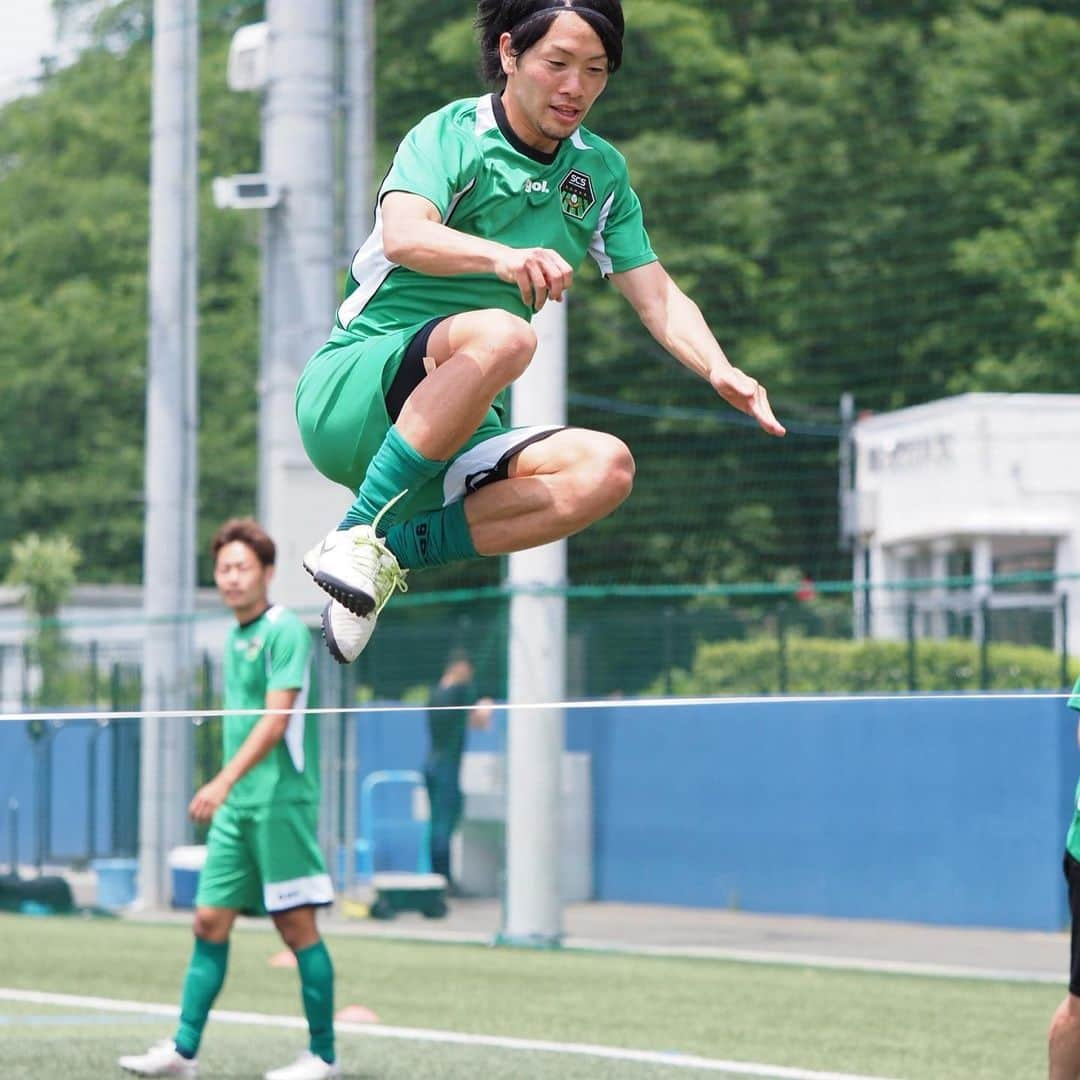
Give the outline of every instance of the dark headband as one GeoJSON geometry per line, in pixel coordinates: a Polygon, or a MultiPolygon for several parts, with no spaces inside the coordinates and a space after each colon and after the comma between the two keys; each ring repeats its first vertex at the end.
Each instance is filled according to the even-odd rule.
{"type": "Polygon", "coordinates": [[[586,10],[610,23],[608,17],[602,12],[595,9],[588,3],[569,3],[565,0],[546,0],[524,17],[514,26],[519,26],[540,14],[555,10],[570,12],[575,12],[579,10],[586,10]]]}

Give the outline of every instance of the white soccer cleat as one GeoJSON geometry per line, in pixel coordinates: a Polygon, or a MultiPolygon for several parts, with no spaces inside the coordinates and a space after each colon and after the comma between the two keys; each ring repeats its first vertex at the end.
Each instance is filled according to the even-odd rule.
{"type": "Polygon", "coordinates": [[[400,568],[397,559],[377,532],[379,522],[392,506],[407,494],[407,489],[394,497],[379,512],[372,524],[354,526],[345,530],[334,530],[304,555],[303,566],[321,588],[356,616],[366,616],[373,612],[377,616],[395,590],[407,591],[406,572],[400,568]]]}
{"type": "Polygon", "coordinates": [[[401,569],[396,558],[371,525],[359,525],[343,531],[332,531],[321,543],[314,546],[304,557],[304,567],[313,578],[316,584],[353,614],[362,617],[373,613],[377,615],[395,591],[406,591],[406,572],[401,569]]]}
{"type": "Polygon", "coordinates": [[[197,1060],[185,1058],[179,1054],[173,1041],[167,1040],[154,1046],[144,1054],[123,1056],[118,1059],[118,1064],[122,1069],[137,1075],[149,1077],[176,1077],[195,1078],[198,1072],[197,1060]]]}
{"type": "Polygon", "coordinates": [[[337,1062],[329,1063],[309,1051],[305,1051],[293,1064],[269,1071],[265,1075],[265,1080],[325,1080],[342,1076],[340,1066],[337,1062]]]}
{"type": "Polygon", "coordinates": [[[324,607],[321,618],[322,634],[332,658],[340,664],[349,664],[356,660],[368,643],[376,626],[377,616],[374,612],[366,616],[357,616],[348,611],[342,604],[335,600],[330,600],[324,607]]]}

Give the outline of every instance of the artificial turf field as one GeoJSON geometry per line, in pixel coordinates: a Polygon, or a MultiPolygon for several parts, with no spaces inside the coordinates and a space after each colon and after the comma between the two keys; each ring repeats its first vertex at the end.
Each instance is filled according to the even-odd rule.
{"type": "MultiPolygon", "coordinates": [[[[339,1033],[339,1053],[345,1076],[359,1080],[578,1080],[652,1080],[727,1075],[810,1077],[815,1073],[937,1080],[1015,1080],[1045,1076],[1045,1033],[1064,987],[577,951],[538,951],[382,940],[329,932],[326,937],[337,971],[337,1005],[361,1004],[374,1011],[383,1026],[339,1033]],[[509,1037],[560,1045],[562,1051],[444,1041],[438,1033],[509,1037]],[[669,1054],[671,1064],[605,1058],[588,1046],[669,1054]],[[680,1067],[678,1054],[725,1064],[680,1067]]],[[[114,1066],[117,1055],[141,1051],[175,1029],[170,1017],[96,1009],[83,1002],[12,1000],[6,989],[175,1006],[191,945],[186,927],[109,919],[0,916],[0,1075],[11,1080],[76,1080],[124,1075],[114,1066]]],[[[300,1018],[297,972],[268,965],[281,946],[276,936],[262,929],[240,928],[234,933],[227,983],[217,1005],[221,1010],[300,1018]]],[[[304,1032],[261,1017],[227,1023],[211,1019],[200,1057],[201,1077],[253,1078],[292,1059],[306,1046],[304,1032]]]]}

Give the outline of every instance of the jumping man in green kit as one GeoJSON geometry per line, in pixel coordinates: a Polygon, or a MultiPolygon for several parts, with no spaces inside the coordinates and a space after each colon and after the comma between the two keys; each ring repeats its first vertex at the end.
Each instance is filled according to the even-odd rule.
{"type": "Polygon", "coordinates": [[[322,616],[329,651],[342,663],[355,659],[370,638],[378,613],[411,569],[522,550],[567,537],[613,511],[631,491],[635,465],[627,447],[614,436],[575,427],[509,428],[505,390],[527,369],[537,344],[528,320],[549,300],[561,302],[587,253],[626,298],[659,344],[771,435],[784,435],[761,384],[730,364],[696,306],[674,283],[653,253],[624,159],[613,147],[581,125],[621,60],[624,21],[618,0],[480,0],[478,14],[484,74],[497,86],[493,93],[452,103],[425,118],[405,136],[380,189],[373,231],[353,259],[348,287],[329,342],[308,362],[297,387],[297,417],[305,449],[318,470],[357,493],[342,522],[304,556],[304,566],[331,599],[322,616]]]}

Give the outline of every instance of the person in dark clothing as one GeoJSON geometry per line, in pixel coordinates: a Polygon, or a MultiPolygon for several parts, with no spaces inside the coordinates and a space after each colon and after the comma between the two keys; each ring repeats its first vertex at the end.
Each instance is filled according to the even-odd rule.
{"type": "Polygon", "coordinates": [[[446,878],[449,890],[454,891],[450,870],[450,841],[461,815],[463,800],[460,782],[460,767],[465,746],[467,726],[486,728],[490,726],[492,699],[478,696],[474,682],[474,668],[467,654],[459,651],[451,654],[440,680],[431,690],[428,715],[429,747],[424,770],[430,805],[430,849],[432,870],[446,878]]]}

